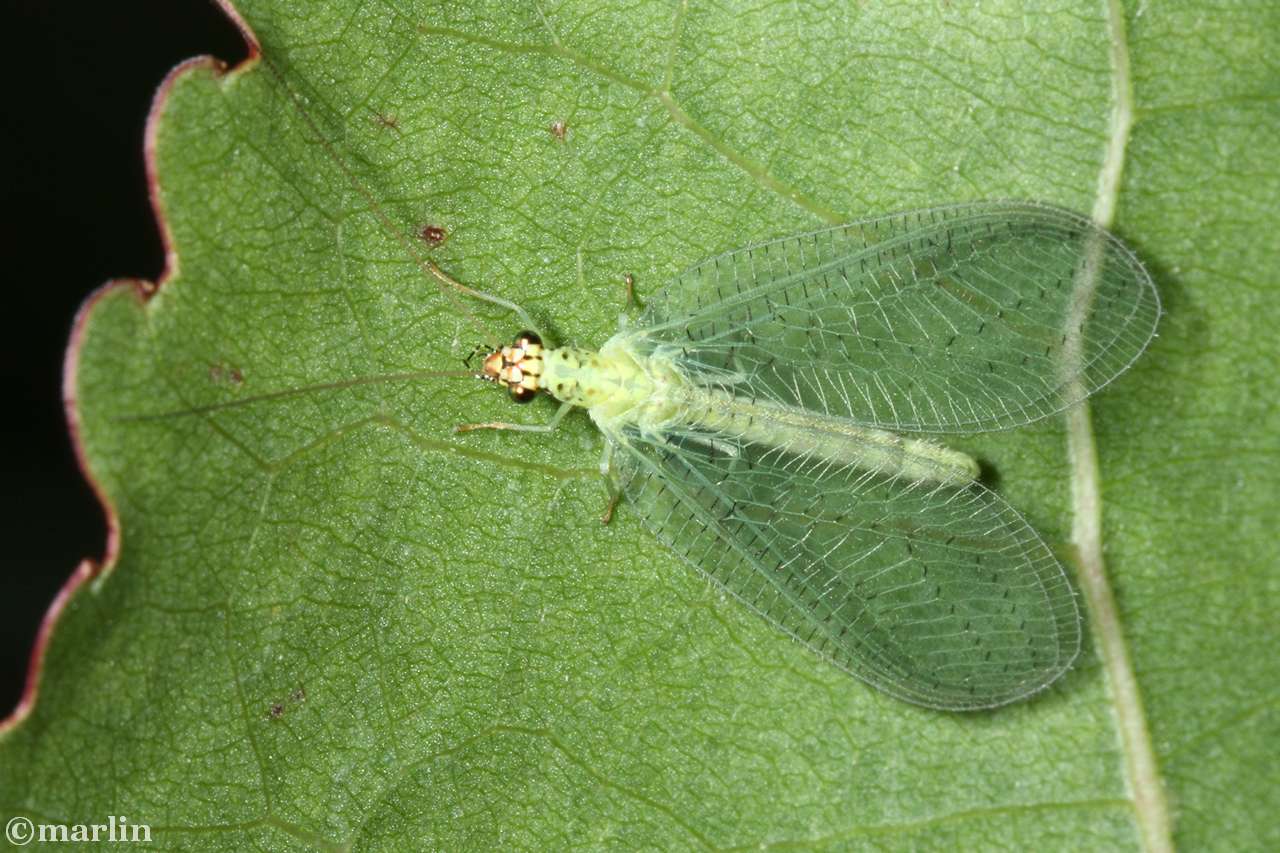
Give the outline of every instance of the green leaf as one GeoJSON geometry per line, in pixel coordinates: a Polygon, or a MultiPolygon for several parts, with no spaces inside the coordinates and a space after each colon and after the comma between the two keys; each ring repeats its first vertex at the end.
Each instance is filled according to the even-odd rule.
{"type": "MultiPolygon", "coordinates": [[[[83,455],[120,535],[100,574],[73,589],[47,642],[38,699],[0,734],[0,813],[51,823],[147,822],[157,843],[177,848],[703,846],[1160,849],[1169,836],[1185,848],[1259,849],[1279,845],[1273,746],[1279,739],[1275,550],[1269,529],[1280,508],[1276,359],[1280,111],[1277,8],[1078,4],[690,4],[434,5],[382,0],[335,9],[261,0],[238,8],[268,58],[227,73],[199,62],[172,76],[153,116],[153,175],[172,251],[170,274],[154,293],[118,284],[89,300],[73,341],[69,386],[83,455]],[[625,506],[603,527],[598,435],[582,415],[551,436],[450,432],[453,424],[509,416],[493,387],[450,379],[354,385],[202,412],[201,406],[374,374],[453,369],[487,330],[516,331],[501,310],[445,297],[380,219],[414,242],[423,226],[444,228],[448,240],[424,251],[463,281],[521,302],[558,340],[596,346],[615,330],[627,272],[643,298],[684,267],[715,252],[839,219],[981,197],[1029,197],[1106,213],[1154,271],[1167,307],[1160,338],[1134,369],[1094,401],[1091,434],[1099,450],[1106,567],[1118,610],[1092,612],[1094,637],[1077,669],[1037,700],[988,714],[952,715],[906,706],[845,677],[718,592],[647,535],[625,506]]],[[[999,490],[1062,550],[1083,506],[1068,487],[1090,467],[1069,460],[1060,424],[954,442],[1000,472],[999,490]]],[[[549,418],[545,402],[517,414],[549,418]]]]}

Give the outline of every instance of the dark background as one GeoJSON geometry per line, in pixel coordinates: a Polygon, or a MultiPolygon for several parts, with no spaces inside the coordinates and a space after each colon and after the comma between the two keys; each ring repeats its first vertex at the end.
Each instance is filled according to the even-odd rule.
{"type": "Polygon", "coordinates": [[[3,280],[5,322],[0,365],[9,414],[0,421],[2,433],[3,594],[0,598],[0,718],[6,717],[20,697],[35,633],[49,603],[82,557],[101,558],[106,541],[103,516],[73,457],[60,399],[63,353],[76,308],[92,290],[114,277],[157,278],[163,267],[162,249],[147,196],[143,159],[144,124],[153,94],[168,70],[188,57],[209,53],[233,64],[247,55],[241,36],[209,0],[135,0],[119,3],[52,3],[47,0],[8,0],[0,13],[0,28],[6,35],[2,78],[6,85],[3,192],[4,242],[8,271],[3,280]]]}

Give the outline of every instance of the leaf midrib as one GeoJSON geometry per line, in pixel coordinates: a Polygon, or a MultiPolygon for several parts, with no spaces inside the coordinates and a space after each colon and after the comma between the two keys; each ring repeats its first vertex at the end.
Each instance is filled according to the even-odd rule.
{"type": "MultiPolygon", "coordinates": [[[[1072,541],[1076,549],[1080,582],[1109,681],[1119,738],[1139,833],[1144,849],[1150,853],[1168,853],[1173,847],[1170,817],[1141,695],[1131,663],[1119,613],[1103,561],[1101,530],[1102,521],[1101,478],[1090,411],[1086,400],[1067,414],[1067,441],[1071,477],[1072,541]]],[[[1120,0],[1108,0],[1107,6],[1113,99],[1107,145],[1100,170],[1092,216],[1102,227],[1109,227],[1114,218],[1129,140],[1134,120],[1134,96],[1125,19],[1120,0]]]]}

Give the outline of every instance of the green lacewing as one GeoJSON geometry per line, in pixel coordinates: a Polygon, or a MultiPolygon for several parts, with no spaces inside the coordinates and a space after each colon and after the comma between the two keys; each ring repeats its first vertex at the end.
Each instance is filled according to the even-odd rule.
{"type": "Polygon", "coordinates": [[[879,689],[910,702],[953,711],[999,706],[1040,692],[1068,669],[1080,649],[1080,614],[1066,573],[1041,538],[1010,505],[978,482],[975,460],[916,435],[997,430],[1032,423],[1076,404],[1126,370],[1152,338],[1160,309],[1156,289],[1141,263],[1121,241],[1077,214],[1041,203],[999,201],[955,205],[896,214],[743,248],[700,263],[671,283],[634,325],[621,330],[598,350],[547,348],[533,331],[485,357],[483,377],[507,387],[518,402],[545,391],[563,403],[550,423],[536,428],[501,423],[472,426],[545,431],[575,406],[584,407],[607,440],[603,469],[650,529],[681,557],[801,643],[879,689]]]}
{"type": "MultiPolygon", "coordinates": [[[[1080,651],[1081,621],[1074,591],[1060,562],[1017,511],[979,482],[976,461],[923,436],[1013,428],[1057,414],[1105,386],[1134,362],[1153,336],[1161,308],[1154,284],[1138,258],[1118,238],[1076,213],[1038,202],[994,201],[944,206],[869,219],[737,249],[699,264],[675,279],[598,350],[550,346],[533,330],[485,353],[479,377],[504,386],[518,403],[546,393],[562,403],[550,422],[538,426],[497,422],[459,426],[549,432],[575,407],[584,407],[606,440],[602,471],[659,541],[781,630],[861,680],[907,702],[951,711],[995,707],[1034,695],[1065,673],[1080,651]]],[[[467,316],[458,294],[501,305],[533,329],[528,313],[511,301],[464,286],[442,272],[389,216],[315,124],[279,70],[264,58],[320,144],[386,230],[467,316]]],[[[187,413],[372,382],[455,375],[457,371],[421,371],[295,388],[195,409],[187,413]]]]}

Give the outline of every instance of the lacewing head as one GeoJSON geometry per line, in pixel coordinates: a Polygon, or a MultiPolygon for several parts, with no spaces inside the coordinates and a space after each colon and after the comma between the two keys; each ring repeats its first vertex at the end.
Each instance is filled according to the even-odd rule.
{"type": "Polygon", "coordinates": [[[543,344],[538,335],[528,330],[519,333],[512,344],[504,346],[487,354],[482,361],[482,371],[477,377],[505,386],[514,401],[522,403],[531,401],[540,389],[539,381],[543,370],[543,344]]]}

